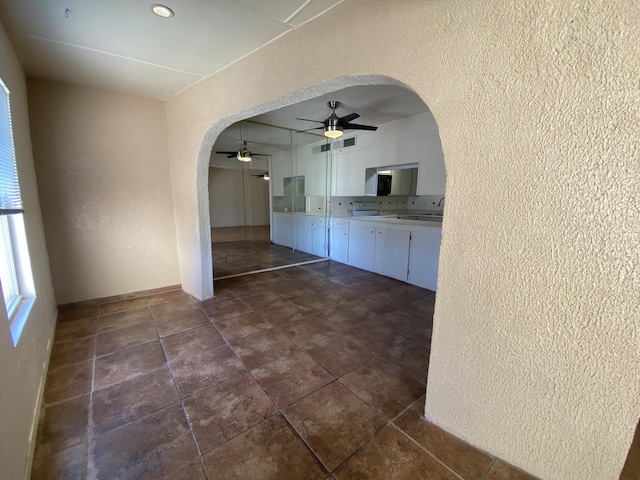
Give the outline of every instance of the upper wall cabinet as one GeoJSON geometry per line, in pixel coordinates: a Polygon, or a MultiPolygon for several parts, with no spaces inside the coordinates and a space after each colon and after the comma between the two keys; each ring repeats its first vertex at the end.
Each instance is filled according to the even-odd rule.
{"type": "MultiPolygon", "coordinates": [[[[366,194],[365,189],[366,169],[418,162],[418,176],[416,190],[416,195],[443,195],[446,181],[443,155],[439,135],[435,121],[430,111],[422,114],[380,125],[376,132],[359,131],[355,135],[356,139],[355,146],[333,149],[332,194],[339,196],[362,196],[366,194]]],[[[344,138],[353,136],[348,132],[344,138]]]]}

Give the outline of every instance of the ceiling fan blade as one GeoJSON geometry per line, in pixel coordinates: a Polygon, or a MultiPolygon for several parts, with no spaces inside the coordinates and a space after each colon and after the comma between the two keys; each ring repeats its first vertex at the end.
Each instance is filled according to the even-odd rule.
{"type": "Polygon", "coordinates": [[[236,157],[238,152],[236,151],[217,151],[214,153],[219,154],[223,154],[227,156],[227,158],[231,158],[236,157]]]}
{"type": "Polygon", "coordinates": [[[364,130],[375,131],[379,128],[376,126],[362,125],[356,124],[348,123],[344,125],[343,126],[344,129],[357,130],[364,130]]]}
{"type": "Polygon", "coordinates": [[[353,113],[339,118],[338,122],[340,125],[344,125],[360,117],[360,115],[356,113],[353,113]]]}
{"type": "Polygon", "coordinates": [[[251,151],[251,156],[272,156],[269,154],[263,154],[252,152],[251,151]]]}
{"type": "Polygon", "coordinates": [[[296,118],[296,120],[308,121],[313,122],[320,123],[324,123],[324,121],[313,120],[309,119],[300,118],[296,118]]]}
{"type": "Polygon", "coordinates": [[[315,130],[322,130],[325,128],[323,127],[316,127],[314,128],[309,129],[305,130],[301,130],[295,132],[297,133],[303,133],[315,130]]]}

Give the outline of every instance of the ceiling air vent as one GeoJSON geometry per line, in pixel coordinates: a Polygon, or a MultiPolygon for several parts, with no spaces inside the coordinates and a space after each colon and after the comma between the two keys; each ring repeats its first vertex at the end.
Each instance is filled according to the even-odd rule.
{"type": "Polygon", "coordinates": [[[350,138],[345,138],[343,141],[343,148],[352,147],[356,145],[356,137],[352,137],[350,138]]]}

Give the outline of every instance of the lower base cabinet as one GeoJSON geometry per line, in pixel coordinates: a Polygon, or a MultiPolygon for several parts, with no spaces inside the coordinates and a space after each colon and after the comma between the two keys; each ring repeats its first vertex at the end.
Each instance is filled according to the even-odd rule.
{"type": "Polygon", "coordinates": [[[407,229],[402,229],[361,225],[356,222],[334,221],[332,225],[330,250],[332,259],[365,270],[404,281],[408,283],[435,291],[437,286],[438,268],[441,234],[441,227],[432,225],[418,226],[407,229]]]}
{"type": "Polygon", "coordinates": [[[326,220],[324,217],[313,217],[311,228],[312,230],[312,247],[311,254],[321,257],[327,257],[328,247],[328,232],[326,220]]]}
{"type": "Polygon", "coordinates": [[[276,244],[291,248],[293,247],[293,227],[294,229],[293,215],[290,213],[277,212],[273,214],[273,242],[276,244]]]}
{"type": "Polygon", "coordinates": [[[295,230],[297,234],[297,243],[296,247],[299,251],[307,253],[312,253],[313,246],[312,241],[313,241],[312,230],[312,217],[309,216],[295,215],[294,220],[295,230]]]}
{"type": "Polygon", "coordinates": [[[330,234],[329,253],[331,259],[341,263],[348,264],[349,242],[349,222],[344,220],[332,219],[331,223],[330,234]]]}
{"type": "Polygon", "coordinates": [[[358,225],[352,223],[349,228],[349,241],[348,264],[355,267],[371,271],[394,278],[405,281],[407,280],[410,235],[409,230],[401,230],[389,228],[358,225]]]}
{"type": "Polygon", "coordinates": [[[361,225],[350,223],[349,228],[348,257],[348,264],[354,267],[370,271],[374,271],[376,232],[375,227],[361,225]]]}
{"type": "Polygon", "coordinates": [[[411,232],[411,239],[409,257],[409,266],[408,283],[416,285],[436,292],[438,273],[439,255],[442,229],[439,227],[425,227],[411,232]]]}
{"type": "Polygon", "coordinates": [[[362,225],[355,221],[348,221],[341,219],[332,219],[329,232],[324,217],[293,215],[289,213],[274,213],[274,243],[291,247],[295,242],[299,250],[323,257],[327,257],[327,249],[332,260],[403,281],[434,291],[437,287],[438,267],[441,238],[441,227],[433,225],[417,226],[410,229],[403,229],[366,225],[362,225]]]}
{"type": "Polygon", "coordinates": [[[378,227],[376,230],[374,264],[374,271],[379,274],[405,281],[407,281],[409,253],[410,247],[410,232],[407,230],[402,230],[378,227]]]}
{"type": "Polygon", "coordinates": [[[299,214],[295,214],[284,212],[274,212],[273,217],[273,243],[290,248],[322,257],[326,257],[328,249],[328,236],[325,217],[312,215],[299,214]]]}

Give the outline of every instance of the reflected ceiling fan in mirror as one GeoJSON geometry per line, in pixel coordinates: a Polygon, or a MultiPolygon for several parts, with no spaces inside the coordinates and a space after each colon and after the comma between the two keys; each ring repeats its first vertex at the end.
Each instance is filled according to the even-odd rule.
{"type": "Polygon", "coordinates": [[[252,156],[269,156],[269,154],[265,154],[250,152],[247,147],[247,140],[240,140],[241,148],[237,151],[216,151],[215,154],[223,154],[227,155],[227,158],[231,158],[236,157],[239,161],[246,162],[250,162],[252,156]]]}
{"type": "Polygon", "coordinates": [[[263,173],[265,174],[255,175],[253,175],[251,176],[261,178],[267,181],[270,179],[268,172],[263,173]]]}
{"type": "Polygon", "coordinates": [[[336,113],[336,109],[340,105],[338,101],[332,100],[327,103],[328,106],[332,111],[331,115],[323,121],[300,118],[296,118],[298,120],[314,122],[323,124],[323,126],[310,129],[304,131],[308,131],[322,129],[326,137],[331,138],[338,138],[342,136],[345,130],[361,130],[376,131],[378,127],[375,126],[356,124],[350,122],[360,117],[356,112],[339,118],[336,113]]]}

